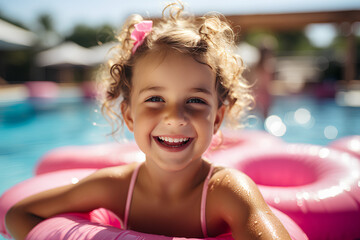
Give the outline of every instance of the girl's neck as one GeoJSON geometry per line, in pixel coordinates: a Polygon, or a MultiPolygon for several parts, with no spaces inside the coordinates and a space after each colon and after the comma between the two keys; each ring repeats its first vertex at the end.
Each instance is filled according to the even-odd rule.
{"type": "Polygon", "coordinates": [[[183,169],[179,171],[168,171],[161,168],[153,162],[147,160],[144,165],[143,171],[139,173],[139,177],[141,174],[141,181],[144,185],[142,186],[147,186],[147,189],[151,189],[153,195],[160,199],[177,200],[189,195],[192,191],[204,181],[210,168],[210,164],[202,159],[197,160],[199,161],[195,161],[183,169]]]}

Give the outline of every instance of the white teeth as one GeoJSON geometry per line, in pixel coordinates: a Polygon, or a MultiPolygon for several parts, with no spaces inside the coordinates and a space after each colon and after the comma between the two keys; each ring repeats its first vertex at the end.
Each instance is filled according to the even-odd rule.
{"type": "Polygon", "coordinates": [[[165,137],[159,136],[161,137],[157,137],[162,141],[164,141],[172,143],[179,143],[184,142],[189,140],[189,138],[175,138],[165,137]]]}

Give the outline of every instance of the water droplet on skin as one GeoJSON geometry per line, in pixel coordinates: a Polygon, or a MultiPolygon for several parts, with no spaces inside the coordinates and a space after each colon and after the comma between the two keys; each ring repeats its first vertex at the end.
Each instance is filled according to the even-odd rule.
{"type": "Polygon", "coordinates": [[[78,183],[79,181],[79,179],[75,177],[74,176],[71,180],[71,183],[74,184],[78,183]]]}
{"type": "Polygon", "coordinates": [[[254,224],[258,224],[258,221],[254,221],[254,224]]]}
{"type": "Polygon", "coordinates": [[[259,231],[258,236],[261,236],[262,234],[262,232],[260,232],[259,231]]]}

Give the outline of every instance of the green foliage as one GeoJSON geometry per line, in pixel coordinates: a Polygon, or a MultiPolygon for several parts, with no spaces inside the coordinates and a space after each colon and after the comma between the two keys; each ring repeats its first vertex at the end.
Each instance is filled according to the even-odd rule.
{"type": "Polygon", "coordinates": [[[293,53],[308,51],[312,51],[318,49],[312,45],[309,40],[306,36],[304,32],[305,31],[298,31],[295,30],[291,31],[283,32],[279,32],[275,35],[278,40],[278,51],[281,52],[295,52],[293,53]]]}
{"type": "Polygon", "coordinates": [[[43,29],[43,30],[48,31],[54,31],[53,22],[52,17],[48,14],[43,14],[38,17],[38,21],[43,29]]]}
{"type": "Polygon", "coordinates": [[[258,29],[254,29],[246,33],[244,37],[244,40],[255,46],[259,47],[263,45],[265,40],[271,39],[275,40],[275,44],[273,44],[274,50],[279,53],[295,54],[300,52],[317,50],[317,48],[312,45],[309,40],[306,36],[304,32],[300,30],[287,31],[279,32],[273,32],[269,30],[258,29]]]}
{"type": "Polygon", "coordinates": [[[243,36],[244,40],[253,45],[257,47],[260,47],[262,44],[265,38],[272,37],[274,37],[274,33],[268,30],[262,29],[255,29],[249,31],[243,36]]]}
{"type": "Polygon", "coordinates": [[[346,47],[346,37],[342,36],[336,36],[331,45],[330,46],[331,48],[341,50],[339,51],[343,51],[346,47]]]}
{"type": "Polygon", "coordinates": [[[114,39],[114,32],[113,28],[109,25],[105,25],[98,27],[92,27],[82,24],[78,24],[80,25],[75,26],[72,33],[68,36],[67,36],[65,40],[68,41],[72,41],[84,47],[90,47],[98,45],[99,43],[103,43],[111,41],[115,40],[114,39]]]}

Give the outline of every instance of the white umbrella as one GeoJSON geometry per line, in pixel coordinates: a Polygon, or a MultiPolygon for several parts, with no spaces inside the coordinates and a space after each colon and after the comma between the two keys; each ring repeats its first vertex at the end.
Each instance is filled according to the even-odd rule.
{"type": "Polygon", "coordinates": [[[37,38],[35,34],[29,31],[23,29],[7,22],[0,19],[0,50],[14,50],[26,48],[31,47],[35,42],[37,38]]]}
{"type": "Polygon", "coordinates": [[[43,67],[47,66],[66,65],[76,65],[89,66],[89,59],[92,55],[91,50],[78,45],[72,42],[65,42],[65,43],[45,51],[39,53],[36,57],[36,62],[38,66],[43,67]]]}
{"type": "Polygon", "coordinates": [[[108,60],[108,58],[114,53],[111,53],[112,48],[116,46],[116,43],[114,42],[109,42],[98,46],[91,47],[90,49],[91,53],[88,59],[89,66],[90,65],[96,65],[101,64],[108,60]]]}

